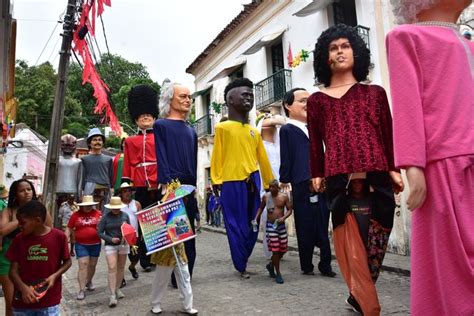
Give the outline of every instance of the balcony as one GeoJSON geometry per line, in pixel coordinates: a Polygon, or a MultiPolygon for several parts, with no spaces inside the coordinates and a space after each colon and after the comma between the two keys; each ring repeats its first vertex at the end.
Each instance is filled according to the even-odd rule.
{"type": "Polygon", "coordinates": [[[281,100],[286,92],[292,89],[291,70],[283,69],[278,71],[269,77],[259,82],[254,85],[255,89],[255,101],[257,110],[263,109],[281,100]]]}
{"type": "Polygon", "coordinates": [[[358,25],[355,28],[359,34],[366,44],[368,49],[370,50],[370,40],[369,36],[370,28],[364,26],[358,25]]]}
{"type": "Polygon", "coordinates": [[[194,124],[194,128],[197,134],[198,138],[209,135],[213,135],[213,123],[212,125],[213,120],[213,116],[209,114],[208,114],[196,120],[194,124]]]}

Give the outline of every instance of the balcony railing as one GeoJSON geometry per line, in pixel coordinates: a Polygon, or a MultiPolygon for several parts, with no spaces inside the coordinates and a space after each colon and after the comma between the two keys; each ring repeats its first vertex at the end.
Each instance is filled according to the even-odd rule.
{"type": "Polygon", "coordinates": [[[291,70],[283,69],[278,71],[269,77],[255,84],[255,99],[257,111],[268,106],[279,101],[283,98],[284,94],[292,88],[291,70]]]}
{"type": "Polygon", "coordinates": [[[194,125],[198,138],[208,135],[212,135],[213,133],[212,115],[208,114],[200,118],[195,121],[194,125]]]}
{"type": "Polygon", "coordinates": [[[358,25],[355,27],[358,33],[364,41],[369,49],[370,51],[370,40],[369,36],[370,28],[364,26],[358,25]]]}

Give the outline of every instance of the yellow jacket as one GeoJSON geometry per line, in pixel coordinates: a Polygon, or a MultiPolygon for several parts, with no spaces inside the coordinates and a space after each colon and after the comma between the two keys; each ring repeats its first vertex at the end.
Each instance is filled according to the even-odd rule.
{"type": "Polygon", "coordinates": [[[261,136],[257,129],[247,124],[243,124],[239,122],[230,120],[216,124],[213,150],[211,160],[211,178],[213,185],[221,184],[228,181],[241,181],[247,179],[251,173],[260,170],[261,176],[263,180],[264,188],[268,188],[269,183],[273,178],[272,170],[263,144],[261,136]]]}

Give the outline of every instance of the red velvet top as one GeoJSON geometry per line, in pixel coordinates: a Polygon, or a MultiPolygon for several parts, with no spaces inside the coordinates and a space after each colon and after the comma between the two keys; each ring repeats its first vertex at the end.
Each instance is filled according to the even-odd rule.
{"type": "Polygon", "coordinates": [[[307,113],[311,155],[310,162],[312,178],[359,172],[396,170],[394,166],[392,131],[392,121],[386,93],[382,87],[374,85],[355,84],[339,99],[320,92],[313,93],[308,100],[307,113]]]}

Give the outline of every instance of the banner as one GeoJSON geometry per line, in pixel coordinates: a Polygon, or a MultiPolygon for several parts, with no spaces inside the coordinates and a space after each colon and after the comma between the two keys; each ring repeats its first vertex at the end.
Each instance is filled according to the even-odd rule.
{"type": "Polygon", "coordinates": [[[136,214],[140,225],[147,250],[147,255],[173,246],[195,237],[190,224],[182,198],[177,198],[141,211],[136,214]]]}

